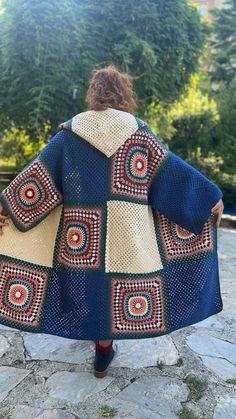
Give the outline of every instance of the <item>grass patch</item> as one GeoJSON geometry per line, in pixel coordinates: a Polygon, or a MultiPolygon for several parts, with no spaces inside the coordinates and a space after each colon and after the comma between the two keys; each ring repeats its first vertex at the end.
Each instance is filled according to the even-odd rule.
{"type": "Polygon", "coordinates": [[[182,419],[198,419],[198,416],[196,416],[192,409],[188,408],[190,407],[184,406],[178,413],[179,418],[182,419]]]}
{"type": "Polygon", "coordinates": [[[236,378],[230,378],[226,380],[226,383],[232,384],[236,384],[236,378]]]}
{"type": "Polygon", "coordinates": [[[176,365],[177,367],[178,365],[178,367],[183,365],[183,358],[179,357],[181,358],[178,358],[176,365]]]}
{"type": "Polygon", "coordinates": [[[115,415],[118,411],[117,409],[111,406],[107,405],[102,405],[100,409],[101,409],[101,416],[104,417],[114,417],[115,415]]]}
{"type": "Polygon", "coordinates": [[[200,399],[204,394],[204,393],[207,388],[207,381],[204,379],[202,379],[192,374],[189,374],[183,381],[186,383],[189,388],[190,392],[190,399],[194,401],[196,401],[200,399]]]}
{"type": "Polygon", "coordinates": [[[163,361],[160,361],[158,360],[156,365],[158,366],[156,367],[162,370],[164,366],[164,365],[163,361]]]}

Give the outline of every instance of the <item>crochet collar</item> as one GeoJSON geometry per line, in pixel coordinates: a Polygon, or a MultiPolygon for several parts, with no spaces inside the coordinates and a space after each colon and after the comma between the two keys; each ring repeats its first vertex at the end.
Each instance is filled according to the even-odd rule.
{"type": "Polygon", "coordinates": [[[60,124],[58,128],[61,129],[65,128],[70,130],[87,141],[103,153],[108,157],[115,153],[120,146],[133,134],[140,128],[148,124],[144,121],[128,112],[123,111],[112,108],[108,108],[105,110],[98,110],[100,111],[90,110],[79,113],[67,121],[60,124]]]}

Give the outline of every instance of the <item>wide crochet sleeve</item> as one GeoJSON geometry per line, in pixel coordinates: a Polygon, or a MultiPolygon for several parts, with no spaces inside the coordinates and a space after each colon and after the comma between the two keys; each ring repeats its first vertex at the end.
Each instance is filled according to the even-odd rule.
{"type": "Polygon", "coordinates": [[[16,227],[22,232],[30,230],[40,222],[55,208],[63,202],[62,181],[63,134],[64,132],[60,131],[54,135],[40,153],[30,161],[0,194],[0,201],[16,227]]]}
{"type": "Polygon", "coordinates": [[[149,160],[149,167],[152,173],[149,185],[148,201],[151,206],[162,213],[173,222],[177,224],[181,227],[195,234],[200,234],[204,226],[211,214],[212,207],[223,197],[223,193],[217,185],[196,169],[165,146],[158,136],[149,129],[149,133],[155,143],[156,149],[155,158],[149,160]]]}

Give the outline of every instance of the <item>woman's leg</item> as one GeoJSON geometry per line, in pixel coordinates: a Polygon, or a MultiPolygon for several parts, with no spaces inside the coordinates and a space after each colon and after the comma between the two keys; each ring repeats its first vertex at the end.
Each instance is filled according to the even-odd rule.
{"type": "Polygon", "coordinates": [[[110,345],[112,341],[113,340],[99,340],[99,345],[103,347],[106,347],[110,345]]]}

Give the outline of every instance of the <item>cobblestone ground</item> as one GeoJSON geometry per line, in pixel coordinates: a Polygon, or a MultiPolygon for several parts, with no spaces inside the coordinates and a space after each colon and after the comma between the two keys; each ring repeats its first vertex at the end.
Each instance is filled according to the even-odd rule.
{"type": "Polygon", "coordinates": [[[37,418],[44,419],[93,419],[105,417],[150,419],[169,418],[192,419],[196,418],[231,419],[236,418],[236,306],[235,290],[236,270],[236,230],[219,227],[218,233],[218,248],[221,286],[224,308],[222,312],[194,325],[154,339],[117,341],[118,353],[112,363],[107,377],[100,379],[93,377],[92,368],[94,353],[94,343],[87,341],[76,341],[43,334],[32,334],[23,332],[0,325],[0,418],[29,419],[37,418]]]}

